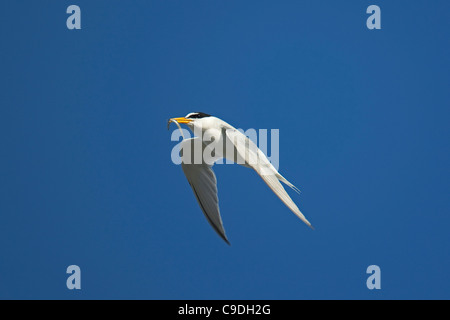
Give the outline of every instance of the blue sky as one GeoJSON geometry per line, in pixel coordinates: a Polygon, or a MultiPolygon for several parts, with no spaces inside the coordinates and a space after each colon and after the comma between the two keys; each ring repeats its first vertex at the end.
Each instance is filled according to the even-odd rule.
{"type": "Polygon", "coordinates": [[[188,1],[8,1],[1,6],[0,97],[0,299],[450,299],[449,138],[450,65],[448,1],[188,1]],[[288,210],[253,171],[236,165],[216,167],[222,217],[231,246],[226,245],[208,225],[179,166],[171,162],[172,141],[166,127],[168,117],[180,116],[197,110],[218,116],[238,128],[280,129],[280,173],[302,190],[301,195],[288,191],[317,230],[311,230],[288,210]],[[66,29],[66,8],[73,3],[81,6],[81,30],[66,29]],[[366,29],[366,8],[373,3],[381,6],[381,30],[366,29]],[[81,268],[81,290],[66,289],[66,267],[75,264],[81,268]],[[381,290],[366,289],[366,267],[375,264],[381,268],[381,290]]]}

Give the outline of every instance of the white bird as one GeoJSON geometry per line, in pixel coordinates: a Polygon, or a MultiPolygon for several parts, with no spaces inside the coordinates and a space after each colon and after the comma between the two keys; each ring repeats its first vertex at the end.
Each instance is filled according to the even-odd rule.
{"type": "Polygon", "coordinates": [[[313,228],[311,224],[304,216],[283,187],[280,181],[299,192],[297,188],[278,173],[266,156],[249,138],[229,124],[219,118],[200,112],[188,113],[185,117],[169,118],[168,126],[171,122],[186,124],[194,133],[201,133],[201,136],[183,140],[180,144],[181,149],[183,153],[182,168],[187,179],[205,216],[212,227],[226,243],[230,244],[225,233],[220,213],[218,201],[217,180],[211,166],[219,159],[224,158],[255,170],[264,181],[289,209],[311,228],[313,228]],[[233,147],[228,149],[214,148],[215,154],[209,162],[202,158],[198,161],[189,161],[193,158],[187,160],[185,151],[194,149],[194,158],[196,151],[195,145],[198,144],[202,157],[211,140],[219,146],[225,145],[233,147]]]}

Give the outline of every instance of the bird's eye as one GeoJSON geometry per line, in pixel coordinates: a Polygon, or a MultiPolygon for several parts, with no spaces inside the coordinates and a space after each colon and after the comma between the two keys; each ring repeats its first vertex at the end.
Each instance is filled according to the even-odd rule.
{"type": "Polygon", "coordinates": [[[191,113],[189,114],[184,118],[193,119],[198,119],[206,117],[209,117],[210,115],[205,113],[199,112],[195,113],[191,113]]]}

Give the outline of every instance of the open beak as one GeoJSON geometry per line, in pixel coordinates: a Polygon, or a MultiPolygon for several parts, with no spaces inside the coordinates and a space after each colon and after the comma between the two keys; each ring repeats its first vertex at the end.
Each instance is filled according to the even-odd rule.
{"type": "Polygon", "coordinates": [[[177,118],[173,118],[169,119],[167,126],[169,130],[169,127],[171,122],[175,122],[181,131],[181,126],[178,124],[182,123],[186,124],[192,122],[190,121],[194,121],[192,119],[188,119],[184,117],[179,117],[177,118]]]}
{"type": "Polygon", "coordinates": [[[169,123],[173,121],[175,121],[182,124],[186,124],[191,122],[192,120],[193,119],[188,119],[184,117],[179,117],[177,118],[173,118],[169,119],[169,123]]]}

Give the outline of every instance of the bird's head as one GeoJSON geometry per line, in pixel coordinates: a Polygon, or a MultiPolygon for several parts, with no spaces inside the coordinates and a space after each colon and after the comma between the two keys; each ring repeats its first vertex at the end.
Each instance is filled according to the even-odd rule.
{"type": "Polygon", "coordinates": [[[213,118],[211,115],[201,112],[193,112],[188,114],[184,117],[180,117],[174,118],[169,119],[169,124],[172,122],[177,122],[181,124],[187,124],[191,129],[195,126],[200,126],[200,127],[208,121],[208,119],[213,118]]]}

